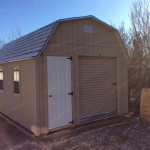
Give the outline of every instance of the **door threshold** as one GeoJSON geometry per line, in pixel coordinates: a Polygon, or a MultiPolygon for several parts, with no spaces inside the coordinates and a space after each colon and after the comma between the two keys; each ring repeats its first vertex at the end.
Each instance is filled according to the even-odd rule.
{"type": "Polygon", "coordinates": [[[74,126],[71,128],[63,129],[58,131],[50,132],[46,135],[39,137],[39,139],[50,139],[59,138],[66,135],[70,135],[74,133],[78,133],[84,131],[90,130],[104,126],[113,125],[122,124],[124,121],[124,117],[120,116],[116,117],[113,117],[106,120],[101,120],[89,123],[84,123],[86,124],[79,125],[75,127],[74,126]]]}
{"type": "Polygon", "coordinates": [[[74,127],[74,124],[70,124],[65,126],[64,126],[51,129],[47,130],[50,132],[52,132],[64,129],[74,127]]]}
{"type": "Polygon", "coordinates": [[[106,115],[101,115],[89,118],[82,119],[80,120],[80,124],[82,124],[86,123],[100,120],[104,120],[110,118],[119,116],[118,112],[112,112],[114,113],[104,114],[106,115]]]}

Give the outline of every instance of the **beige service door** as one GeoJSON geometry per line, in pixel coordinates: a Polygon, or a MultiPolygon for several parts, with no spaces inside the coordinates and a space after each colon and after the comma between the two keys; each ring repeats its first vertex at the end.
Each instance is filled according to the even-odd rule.
{"type": "Polygon", "coordinates": [[[90,57],[87,56],[83,57],[79,57],[79,102],[80,120],[85,119],[91,118],[97,116],[111,113],[117,111],[117,100],[116,96],[117,92],[116,87],[116,59],[114,58],[90,57]]]}

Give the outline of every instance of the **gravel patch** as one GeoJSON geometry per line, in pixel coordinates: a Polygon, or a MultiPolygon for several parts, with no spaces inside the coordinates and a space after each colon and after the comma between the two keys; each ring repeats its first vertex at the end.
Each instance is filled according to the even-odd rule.
{"type": "Polygon", "coordinates": [[[130,118],[126,118],[124,123],[106,126],[97,128],[92,130],[82,131],[68,135],[59,138],[53,139],[47,139],[36,142],[31,139],[18,130],[18,129],[7,122],[4,119],[0,118],[0,149],[5,150],[107,150],[142,150],[150,149],[150,121],[144,121],[142,120],[138,117],[128,117],[130,118]]]}

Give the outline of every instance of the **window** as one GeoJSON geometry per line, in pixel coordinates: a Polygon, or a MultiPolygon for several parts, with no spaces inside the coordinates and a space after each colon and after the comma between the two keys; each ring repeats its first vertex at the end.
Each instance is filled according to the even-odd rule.
{"type": "Polygon", "coordinates": [[[15,94],[19,94],[19,67],[14,67],[13,73],[14,77],[14,92],[15,94]]]}
{"type": "Polygon", "coordinates": [[[89,26],[85,25],[83,27],[83,31],[87,33],[93,33],[93,26],[89,26]]]}
{"type": "Polygon", "coordinates": [[[3,90],[3,68],[0,68],[0,90],[3,90]]]}

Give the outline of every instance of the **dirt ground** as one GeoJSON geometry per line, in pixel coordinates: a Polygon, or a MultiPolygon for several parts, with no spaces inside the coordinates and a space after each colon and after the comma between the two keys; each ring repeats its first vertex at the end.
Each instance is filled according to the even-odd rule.
{"type": "Polygon", "coordinates": [[[140,117],[129,117],[131,118],[126,118],[124,123],[113,125],[106,126],[97,128],[92,130],[84,131],[72,134],[73,135],[68,135],[55,139],[43,140],[37,143],[25,135],[16,128],[8,123],[4,119],[0,118],[0,150],[139,150],[146,150],[150,149],[150,121],[144,121],[140,119],[138,118],[140,117]]]}

